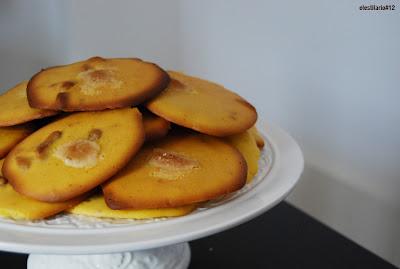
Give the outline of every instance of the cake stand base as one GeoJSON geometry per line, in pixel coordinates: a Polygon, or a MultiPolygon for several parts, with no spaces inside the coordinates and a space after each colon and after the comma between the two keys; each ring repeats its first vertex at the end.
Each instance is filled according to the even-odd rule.
{"type": "Polygon", "coordinates": [[[108,269],[112,268],[119,269],[146,269],[150,268],[165,269],[187,269],[189,265],[191,256],[189,244],[187,243],[179,243],[181,244],[172,245],[153,249],[111,254],[87,255],[51,255],[31,254],[28,259],[27,266],[28,269],[73,269],[85,268],[90,269],[108,269]]]}

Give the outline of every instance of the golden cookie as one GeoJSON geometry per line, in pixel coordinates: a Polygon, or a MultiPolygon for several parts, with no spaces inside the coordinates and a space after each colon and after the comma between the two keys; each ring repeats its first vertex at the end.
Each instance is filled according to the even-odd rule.
{"type": "Polygon", "coordinates": [[[25,81],[17,85],[11,89],[0,95],[0,107],[2,111],[0,114],[0,126],[10,126],[15,125],[33,120],[42,118],[57,114],[57,111],[46,110],[31,108],[28,102],[26,93],[27,81],[25,81]]]}
{"type": "MultiPolygon", "coordinates": [[[[51,203],[41,202],[27,197],[22,195],[15,191],[12,187],[2,176],[0,169],[0,216],[8,218],[17,219],[34,220],[39,219],[43,219],[56,214],[75,205],[83,200],[84,196],[77,198],[64,202],[56,203],[51,203]]],[[[4,160],[0,160],[0,168],[2,167],[4,160]]]]}
{"type": "Polygon", "coordinates": [[[165,217],[173,217],[182,216],[190,213],[198,207],[194,204],[172,208],[148,209],[136,209],[114,210],[109,208],[105,203],[103,195],[96,195],[77,205],[69,210],[70,213],[89,216],[96,217],[110,218],[129,219],[143,219],[165,217]]]}
{"type": "Polygon", "coordinates": [[[207,134],[215,136],[227,136],[243,132],[252,126],[256,121],[257,117],[257,113],[254,107],[238,95],[217,84],[204,80],[195,77],[191,77],[181,73],[175,72],[169,72],[171,81],[166,90],[151,100],[146,104],[147,108],[154,113],[167,120],[176,124],[207,134]]]}
{"type": "Polygon", "coordinates": [[[109,110],[97,112],[83,112],[70,115],[43,127],[19,144],[9,153],[4,162],[3,173],[15,190],[29,197],[46,202],[56,202],[65,201],[89,191],[109,178],[127,164],[134,154],[138,151],[144,140],[144,134],[141,116],[140,112],[135,108],[126,108],[124,109],[109,110]]]}
{"type": "Polygon", "coordinates": [[[246,183],[247,166],[243,156],[233,147],[218,138],[186,131],[181,133],[174,132],[162,139],[150,144],[146,144],[129,164],[109,181],[103,185],[103,192],[108,206],[113,209],[132,209],[155,208],[176,207],[209,200],[240,189],[246,183]]]}
{"type": "Polygon", "coordinates": [[[264,147],[265,143],[263,138],[260,134],[258,130],[255,126],[254,124],[254,126],[249,129],[249,130],[254,137],[256,141],[256,143],[259,149],[262,149],[264,147]]]}
{"type": "Polygon", "coordinates": [[[260,157],[260,151],[256,143],[255,139],[249,130],[239,134],[231,136],[226,138],[229,142],[232,145],[240,151],[244,157],[246,161],[248,169],[247,172],[247,183],[251,182],[254,177],[258,171],[258,161],[260,157]]]}
{"type": "Polygon", "coordinates": [[[170,128],[170,123],[164,119],[146,110],[142,111],[144,130],[145,132],[146,142],[159,139],[167,135],[168,132],[170,128]]]}
{"type": "Polygon", "coordinates": [[[31,124],[25,124],[23,125],[14,126],[6,127],[0,127],[0,158],[2,158],[16,145],[27,136],[35,130],[31,124]]]}
{"type": "Polygon", "coordinates": [[[67,65],[48,68],[41,71],[31,78],[28,84],[28,99],[31,106],[36,108],[69,111],[77,111],[100,110],[111,108],[115,108],[126,107],[138,104],[160,93],[167,85],[169,81],[169,75],[156,65],[151,63],[145,62],[139,59],[118,58],[114,59],[105,59],[98,57],[94,57],[87,60],[67,65]]]}

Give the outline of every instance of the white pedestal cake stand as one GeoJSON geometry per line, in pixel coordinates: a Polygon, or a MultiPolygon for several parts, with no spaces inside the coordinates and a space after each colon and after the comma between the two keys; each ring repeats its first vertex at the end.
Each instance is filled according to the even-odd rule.
{"type": "Polygon", "coordinates": [[[60,215],[45,221],[29,222],[0,219],[0,249],[13,252],[30,253],[28,261],[28,268],[60,268],[172,268],[176,269],[188,267],[190,260],[190,248],[185,242],[207,236],[225,230],[249,220],[263,213],[284,199],[296,184],[303,170],[304,162],[300,148],[288,134],[278,127],[269,126],[262,134],[266,140],[266,145],[262,153],[259,172],[255,179],[241,190],[234,194],[217,201],[211,202],[187,216],[173,218],[142,221],[124,220],[105,220],[73,215],[60,215]]]}

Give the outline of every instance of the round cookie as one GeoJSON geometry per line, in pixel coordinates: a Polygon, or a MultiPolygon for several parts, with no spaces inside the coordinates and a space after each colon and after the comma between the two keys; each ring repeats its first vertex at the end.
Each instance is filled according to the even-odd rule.
{"type": "Polygon", "coordinates": [[[249,130],[245,131],[245,132],[235,135],[227,137],[227,141],[241,152],[246,161],[248,169],[247,172],[247,183],[251,182],[254,177],[258,171],[258,161],[260,157],[260,151],[257,145],[254,137],[249,130]]]}
{"type": "Polygon", "coordinates": [[[48,68],[41,71],[32,77],[28,84],[27,91],[29,103],[32,107],[44,109],[71,111],[87,111],[108,109],[132,106],[140,103],[160,93],[167,85],[169,81],[169,77],[167,73],[156,65],[151,63],[145,62],[139,59],[127,58],[104,59],[100,57],[94,57],[87,60],[67,65],[48,68]]]}
{"type": "Polygon", "coordinates": [[[164,119],[146,110],[142,110],[141,113],[142,113],[144,129],[145,133],[146,141],[147,142],[159,139],[167,135],[168,132],[170,128],[170,123],[164,119]]]}
{"type": "Polygon", "coordinates": [[[27,136],[35,130],[31,124],[24,124],[22,125],[6,127],[0,127],[0,158],[2,158],[7,155],[8,152],[16,145],[27,136]]]}
{"type": "Polygon", "coordinates": [[[0,216],[8,218],[17,219],[32,220],[43,219],[56,214],[65,210],[77,204],[83,200],[85,196],[81,196],[65,202],[55,203],[48,203],[35,200],[22,195],[15,191],[12,187],[2,176],[1,172],[1,168],[3,164],[4,159],[0,161],[0,216]]]}
{"type": "Polygon", "coordinates": [[[26,89],[28,81],[24,81],[0,95],[0,106],[2,110],[0,114],[0,126],[10,126],[19,124],[27,122],[32,120],[46,117],[57,114],[56,111],[37,109],[30,107],[27,98],[26,89]]]}
{"type": "Polygon", "coordinates": [[[102,186],[105,199],[108,206],[113,209],[134,209],[155,208],[176,207],[209,200],[240,189],[246,183],[247,166],[243,156],[232,146],[218,138],[186,131],[171,133],[163,139],[150,144],[146,144],[127,166],[102,186]]]}
{"type": "Polygon", "coordinates": [[[254,137],[256,141],[256,143],[259,149],[262,149],[264,147],[265,143],[263,138],[260,134],[258,130],[255,125],[254,126],[249,129],[249,130],[254,137]]]}
{"type": "Polygon", "coordinates": [[[171,80],[166,90],[145,104],[150,111],[171,122],[203,133],[215,136],[227,136],[243,132],[252,126],[256,121],[257,117],[257,113],[254,107],[241,97],[219,85],[199,78],[188,76],[184,74],[176,72],[169,72],[171,80]]]}
{"type": "Polygon", "coordinates": [[[75,214],[90,216],[95,217],[109,218],[128,219],[145,219],[152,218],[169,217],[173,217],[182,216],[190,213],[196,209],[198,205],[194,204],[172,208],[148,209],[136,209],[114,210],[109,208],[106,204],[103,195],[96,195],[91,197],[87,200],[82,202],[74,207],[68,210],[68,212],[75,214]]]}
{"type": "Polygon", "coordinates": [[[135,108],[120,109],[92,112],[86,112],[76,113],[65,117],[41,128],[15,147],[6,157],[3,168],[3,173],[15,190],[22,194],[40,201],[53,202],[65,201],[89,191],[109,178],[122,168],[140,148],[144,140],[144,134],[141,113],[135,108]]]}

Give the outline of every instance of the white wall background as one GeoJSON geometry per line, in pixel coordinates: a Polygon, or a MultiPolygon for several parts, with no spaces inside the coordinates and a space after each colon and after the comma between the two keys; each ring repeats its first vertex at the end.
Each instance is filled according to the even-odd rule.
{"type": "Polygon", "coordinates": [[[0,89],[3,91],[15,85],[21,81],[28,79],[41,68],[57,64],[65,58],[64,27],[65,14],[54,1],[48,0],[44,0],[36,2],[32,1],[16,0],[2,0],[0,4],[0,89]]]}
{"type": "Polygon", "coordinates": [[[74,0],[72,1],[64,1],[64,10],[67,15],[65,23],[67,27],[66,39],[67,45],[67,57],[68,61],[74,61],[91,57],[94,55],[101,55],[104,57],[127,57],[127,55],[135,56],[151,61],[157,62],[162,66],[167,68],[177,68],[180,60],[177,31],[178,27],[179,18],[177,1],[159,1],[155,0],[139,1],[109,1],[105,0],[95,1],[84,1],[74,0]]]}
{"type": "Polygon", "coordinates": [[[255,103],[263,119],[283,126],[297,139],[304,151],[306,162],[305,174],[289,201],[357,242],[400,266],[400,233],[398,227],[400,220],[400,165],[400,107],[400,12],[362,12],[357,8],[366,1],[333,1],[310,0],[302,1],[208,1],[181,1],[181,32],[183,48],[182,70],[220,82],[237,91],[255,103]]]}
{"type": "Polygon", "coordinates": [[[0,4],[0,68],[0,91],[3,91],[24,79],[28,79],[42,68],[54,65],[64,64],[98,55],[105,57],[118,57],[137,56],[141,58],[159,63],[163,67],[174,69],[178,68],[180,60],[178,33],[178,1],[158,1],[154,0],[142,1],[117,1],[95,0],[83,1],[75,0],[69,1],[39,0],[35,1],[23,0],[2,0],[0,4]]]}
{"type": "Polygon", "coordinates": [[[367,248],[400,267],[400,234],[398,227],[400,220],[400,198],[397,193],[400,189],[400,110],[397,105],[400,99],[400,4],[397,11],[375,12],[358,11],[358,6],[370,2],[337,0],[238,1],[184,0],[170,1],[56,1],[44,0],[35,2],[19,0],[15,1],[0,1],[0,57],[0,87],[4,89],[28,77],[42,67],[69,62],[95,55],[108,57],[125,56],[136,56],[156,62],[168,69],[176,69],[217,81],[238,92],[256,105],[261,119],[280,125],[286,129],[297,139],[304,151],[306,162],[306,169],[301,181],[288,200],[295,205],[367,248]]]}
{"type": "Polygon", "coordinates": [[[183,69],[188,72],[218,81],[238,91],[253,102],[266,120],[282,125],[298,140],[304,151],[306,162],[306,170],[301,182],[289,199],[294,204],[352,239],[400,266],[400,233],[398,227],[400,220],[400,165],[400,110],[398,104],[400,97],[400,15],[398,11],[390,13],[371,13],[358,11],[358,6],[366,1],[322,1],[318,0],[298,1],[243,1],[211,1],[183,1],[181,7],[181,32],[183,48],[183,69]]]}

